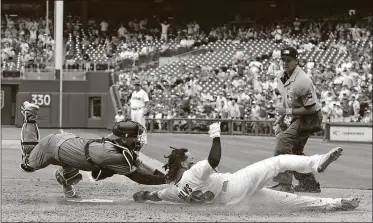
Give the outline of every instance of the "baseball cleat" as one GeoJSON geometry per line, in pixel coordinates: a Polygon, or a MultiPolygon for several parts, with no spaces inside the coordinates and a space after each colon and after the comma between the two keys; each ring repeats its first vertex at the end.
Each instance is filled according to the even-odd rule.
{"type": "Polygon", "coordinates": [[[360,201],[359,198],[342,198],[341,202],[341,206],[340,208],[336,208],[338,209],[336,210],[349,211],[356,209],[359,205],[360,201]]]}
{"type": "Polygon", "coordinates": [[[317,168],[317,172],[320,173],[324,172],[328,165],[334,161],[336,161],[342,153],[343,149],[341,147],[337,147],[335,148],[334,148],[329,152],[326,154],[322,155],[321,160],[320,160],[317,168]]]}
{"type": "Polygon", "coordinates": [[[65,195],[66,198],[77,198],[78,196],[74,187],[74,186],[66,184],[66,181],[64,177],[61,172],[57,169],[56,171],[55,169],[55,176],[59,184],[60,183],[63,187],[63,191],[65,195]]]}
{"type": "Polygon", "coordinates": [[[77,198],[78,196],[74,187],[75,186],[69,185],[67,185],[63,187],[63,190],[66,198],[77,198]]]}
{"type": "Polygon", "coordinates": [[[22,104],[21,109],[22,110],[21,113],[23,114],[24,118],[25,121],[36,120],[37,114],[40,108],[36,105],[28,102],[29,101],[26,101],[22,104]]]}
{"type": "Polygon", "coordinates": [[[359,198],[342,198],[341,201],[341,205],[340,207],[336,207],[331,210],[336,211],[350,211],[355,210],[358,206],[359,208],[360,200],[359,198]]]}
{"type": "Polygon", "coordinates": [[[20,167],[22,170],[22,171],[27,172],[34,172],[35,170],[27,164],[23,163],[22,164],[21,162],[20,167]]]}
{"type": "Polygon", "coordinates": [[[28,102],[29,101],[25,101],[25,103],[24,101],[21,107],[22,111],[27,111],[35,115],[37,115],[38,110],[40,109],[39,106],[28,102]]]}

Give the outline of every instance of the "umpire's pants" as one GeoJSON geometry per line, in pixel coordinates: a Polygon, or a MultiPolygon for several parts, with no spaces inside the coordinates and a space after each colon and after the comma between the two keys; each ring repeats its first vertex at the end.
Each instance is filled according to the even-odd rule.
{"type": "MultiPolygon", "coordinates": [[[[305,122],[301,122],[301,119],[293,119],[293,120],[289,127],[284,131],[278,134],[276,138],[275,155],[276,156],[283,154],[287,154],[304,155],[303,150],[306,143],[308,139],[312,132],[308,132],[301,130],[305,122]]],[[[284,172],[280,173],[275,177],[274,176],[273,181],[283,184],[292,185],[292,179],[293,175],[298,180],[300,184],[305,185],[311,187],[318,183],[312,173],[302,174],[297,172],[287,171],[284,172]]],[[[316,119],[320,118],[318,112],[315,114],[308,117],[316,119]]]]}

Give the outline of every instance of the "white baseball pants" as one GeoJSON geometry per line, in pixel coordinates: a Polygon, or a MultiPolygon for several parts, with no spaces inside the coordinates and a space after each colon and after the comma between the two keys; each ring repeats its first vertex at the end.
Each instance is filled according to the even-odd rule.
{"type": "Polygon", "coordinates": [[[144,127],[145,127],[145,121],[144,112],[143,108],[139,109],[136,110],[132,109],[131,110],[131,120],[139,123],[144,127]]]}
{"type": "Polygon", "coordinates": [[[166,41],[167,41],[167,33],[163,33],[162,32],[161,37],[160,39],[166,41]]]}
{"type": "MultiPolygon", "coordinates": [[[[140,109],[136,109],[138,110],[131,109],[131,120],[139,123],[146,129],[145,122],[146,121],[144,115],[144,109],[142,108],[140,109]]],[[[147,137],[145,136],[144,135],[145,139],[145,143],[147,144],[147,137]]]]}
{"type": "Polygon", "coordinates": [[[317,173],[317,163],[322,156],[322,155],[307,156],[287,155],[278,155],[253,164],[230,175],[226,192],[222,202],[228,205],[235,204],[246,198],[250,198],[254,196],[259,196],[264,197],[270,202],[276,203],[282,206],[288,206],[300,208],[318,208],[327,209],[341,206],[341,198],[334,199],[332,198],[321,198],[306,196],[301,196],[289,193],[276,191],[269,189],[263,188],[267,182],[279,173],[287,170],[300,172],[301,173],[310,173],[312,172],[317,173]]]}

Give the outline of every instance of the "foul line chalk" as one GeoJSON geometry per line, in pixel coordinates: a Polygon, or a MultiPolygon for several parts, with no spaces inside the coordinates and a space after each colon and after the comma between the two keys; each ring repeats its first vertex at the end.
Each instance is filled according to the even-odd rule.
{"type": "Polygon", "coordinates": [[[113,203],[114,201],[115,200],[101,199],[79,199],[75,200],[71,199],[66,200],[70,202],[83,203],[113,203]]]}

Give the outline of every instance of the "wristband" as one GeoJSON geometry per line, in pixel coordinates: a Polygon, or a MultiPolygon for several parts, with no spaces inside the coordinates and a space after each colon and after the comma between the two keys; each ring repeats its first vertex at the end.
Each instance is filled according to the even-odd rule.
{"type": "Polygon", "coordinates": [[[293,111],[293,109],[291,108],[286,108],[286,115],[292,115],[293,111]]]}

